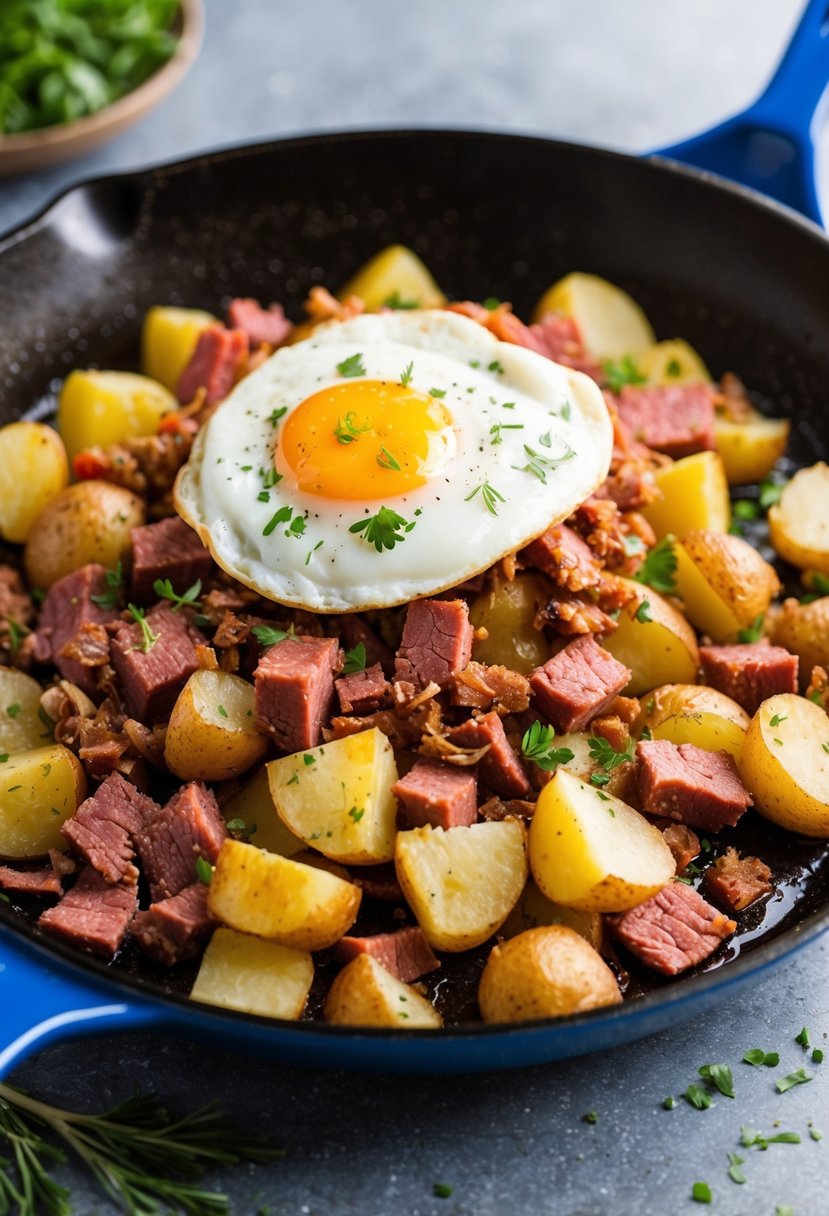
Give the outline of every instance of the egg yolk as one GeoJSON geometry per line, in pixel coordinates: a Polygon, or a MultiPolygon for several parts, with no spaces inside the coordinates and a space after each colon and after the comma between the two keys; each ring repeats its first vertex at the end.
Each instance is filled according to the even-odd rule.
{"type": "Polygon", "coordinates": [[[293,471],[299,490],[328,498],[367,500],[401,495],[426,483],[439,460],[452,424],[451,416],[439,400],[396,382],[364,380],[327,387],[302,401],[285,421],[275,456],[278,472],[283,460],[293,471]]]}

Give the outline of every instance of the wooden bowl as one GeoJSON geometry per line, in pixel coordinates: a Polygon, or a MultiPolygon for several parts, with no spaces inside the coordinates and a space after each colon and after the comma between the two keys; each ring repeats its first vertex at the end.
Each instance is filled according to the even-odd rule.
{"type": "Polygon", "coordinates": [[[171,58],[134,90],[95,113],[73,121],[18,134],[0,135],[0,176],[26,173],[81,155],[113,138],[148,113],[167,97],[180,82],[193,64],[201,45],[204,21],[202,0],[181,0],[177,23],[178,43],[171,58]]]}

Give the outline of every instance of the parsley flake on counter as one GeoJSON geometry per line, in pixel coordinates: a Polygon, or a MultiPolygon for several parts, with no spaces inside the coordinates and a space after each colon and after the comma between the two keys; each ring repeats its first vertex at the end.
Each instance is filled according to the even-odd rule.
{"type": "Polygon", "coordinates": [[[415,527],[415,521],[408,522],[393,509],[381,506],[376,514],[359,521],[349,527],[349,532],[353,534],[361,534],[361,538],[374,546],[378,553],[386,549],[391,550],[406,537],[400,533],[408,533],[415,527]]]}
{"type": "Polygon", "coordinates": [[[747,1180],[744,1172],[741,1167],[745,1162],[744,1158],[735,1153],[729,1152],[728,1157],[729,1163],[728,1174],[732,1181],[738,1184],[744,1184],[747,1180]]]}
{"type": "Polygon", "coordinates": [[[365,670],[367,659],[367,651],[364,643],[360,642],[351,649],[346,652],[342,672],[347,675],[361,672],[365,670]]]}
{"type": "Polygon", "coordinates": [[[382,445],[376,457],[376,462],[381,468],[392,471],[401,471],[401,466],[392,454],[382,445]]]}
{"type": "Polygon", "coordinates": [[[170,579],[155,579],[153,586],[154,592],[161,599],[166,599],[173,604],[172,611],[176,612],[183,606],[200,607],[199,597],[202,587],[202,582],[199,578],[181,595],[175,592],[170,579]]]}
{"type": "Polygon", "coordinates": [[[498,513],[496,505],[496,501],[503,503],[507,501],[501,493],[486,480],[474,488],[470,494],[465,497],[464,501],[471,501],[480,491],[482,499],[486,508],[493,516],[497,516],[498,513]]]}
{"type": "Polygon", "coordinates": [[[627,355],[617,361],[609,360],[603,362],[602,367],[604,371],[608,387],[612,393],[619,393],[625,385],[641,385],[646,383],[647,378],[640,370],[631,356],[627,355]]]}
{"type": "Polygon", "coordinates": [[[450,1198],[454,1190],[451,1185],[444,1183],[435,1183],[433,1186],[433,1196],[440,1198],[450,1198]]]}
{"type": "Polygon", "coordinates": [[[574,758],[574,754],[570,748],[553,748],[555,733],[552,727],[536,721],[528,729],[523,736],[521,744],[521,751],[524,758],[530,761],[544,771],[552,771],[560,764],[565,764],[574,758]]]}
{"type": "Polygon", "coordinates": [[[700,1084],[692,1083],[688,1087],[683,1095],[686,1101],[697,1110],[704,1110],[710,1108],[712,1104],[711,1096],[708,1090],[700,1084]]]}
{"type": "Polygon", "coordinates": [[[769,1145],[777,1143],[798,1144],[802,1142],[799,1134],[795,1132],[782,1132],[766,1137],[754,1128],[742,1126],[740,1142],[743,1147],[755,1147],[765,1152],[769,1145]]]}
{"type": "Polygon", "coordinates": [[[675,537],[669,533],[656,544],[648,553],[640,569],[634,576],[636,581],[651,586],[655,591],[665,594],[670,594],[676,591],[676,580],[677,558],[673,548],[675,537]]]}
{"type": "Polygon", "coordinates": [[[195,870],[198,881],[205,885],[211,885],[213,874],[213,867],[203,855],[196,858],[195,866],[195,870]]]}
{"type": "Polygon", "coordinates": [[[732,1069],[726,1064],[702,1065],[698,1070],[699,1075],[712,1084],[722,1095],[734,1099],[734,1095],[732,1069]]]}
{"type": "Polygon", "coordinates": [[[809,1130],[810,1137],[813,1141],[820,1142],[823,1138],[823,1133],[816,1128],[810,1125],[809,1130]]]}
{"type": "Polygon", "coordinates": [[[811,1057],[812,1061],[817,1064],[823,1063],[824,1057],[824,1051],[816,1047],[812,1052],[811,1057]]]}
{"type": "Polygon", "coordinates": [[[691,1196],[697,1203],[711,1204],[713,1196],[710,1186],[705,1181],[697,1181],[692,1185],[691,1196]]]}
{"type": "Polygon", "coordinates": [[[813,1079],[802,1067],[776,1082],[775,1087],[778,1093],[783,1093],[797,1085],[807,1083],[813,1079]]]}
{"type": "Polygon", "coordinates": [[[357,353],[345,359],[336,365],[336,369],[340,376],[347,378],[354,378],[366,375],[366,370],[362,362],[362,353],[357,353]]]}
{"type": "Polygon", "coordinates": [[[775,1052],[766,1052],[762,1049],[749,1049],[742,1057],[742,1061],[755,1067],[767,1066],[768,1067],[776,1067],[779,1063],[779,1053],[775,1052]]]}
{"type": "MultiPolygon", "coordinates": [[[[807,1027],[805,1025],[796,1036],[794,1041],[799,1045],[805,1049],[808,1049],[811,1045],[810,1033],[807,1027]]],[[[779,721],[779,715],[775,715],[775,717],[769,721],[771,726],[777,725],[776,717],[779,721]]]]}
{"type": "Polygon", "coordinates": [[[107,590],[100,594],[90,596],[91,600],[105,610],[111,610],[117,606],[120,596],[120,592],[124,584],[122,564],[120,560],[114,570],[106,570],[104,577],[107,590]]]}
{"type": "Polygon", "coordinates": [[[676,1098],[672,1096],[668,1096],[663,1100],[662,1105],[663,1109],[668,1110],[672,1110],[676,1108],[677,1104],[676,1098]]]}
{"type": "Polygon", "coordinates": [[[144,609],[138,607],[132,603],[128,603],[127,608],[134,621],[139,625],[142,637],[139,647],[144,654],[148,653],[158,640],[159,635],[154,632],[146,619],[144,609]]]}
{"type": "Polygon", "coordinates": [[[594,1125],[598,1123],[598,1113],[595,1111],[588,1112],[582,1117],[583,1121],[589,1124],[594,1125]]]}

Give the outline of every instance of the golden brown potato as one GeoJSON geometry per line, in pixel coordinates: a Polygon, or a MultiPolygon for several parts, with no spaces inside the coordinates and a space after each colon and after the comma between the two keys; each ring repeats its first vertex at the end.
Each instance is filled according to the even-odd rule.
{"type": "Polygon", "coordinates": [[[785,453],[790,431],[789,420],[766,418],[752,410],[749,417],[742,422],[718,416],[715,422],[715,439],[716,449],[722,460],[729,484],[734,485],[757,483],[767,476],[777,461],[785,453]]]}
{"type": "Polygon", "coordinates": [[[214,933],[202,959],[197,977],[190,995],[192,1000],[263,1016],[296,1021],[302,1014],[314,976],[314,965],[310,954],[225,928],[218,928],[214,933]]]}
{"type": "Polygon", "coordinates": [[[829,720],[823,708],[796,694],[779,694],[764,701],[752,719],[738,765],[743,782],[755,798],[756,809],[764,816],[785,829],[812,837],[829,837],[829,720]]]}
{"type": "Polygon", "coordinates": [[[727,532],[731,521],[731,508],[728,486],[723,465],[716,452],[704,451],[674,461],[654,470],[655,484],[661,495],[641,512],[651,525],[658,539],[672,534],[681,538],[689,531],[699,529],[727,532]]]}
{"type": "Polygon", "coordinates": [[[227,780],[244,772],[263,757],[268,747],[268,738],[258,731],[255,722],[253,685],[235,675],[219,670],[198,669],[187,681],[172,710],[165,741],[165,760],[171,771],[184,780],[215,781],[227,780]]]}
{"type": "Polygon", "coordinates": [[[817,665],[829,667],[829,596],[824,596],[807,604],[801,604],[795,599],[791,598],[784,601],[781,612],[775,617],[770,640],[775,644],[783,647],[798,656],[801,687],[807,686],[812,668],[817,665]]]}
{"type": "Polygon", "coordinates": [[[90,369],[72,371],[63,384],[58,403],[57,426],[70,460],[82,450],[96,446],[106,448],[127,438],[155,434],[164,415],[178,410],[178,400],[161,383],[146,376],[120,371],[101,371],[90,369]]]}
{"type": "Polygon", "coordinates": [[[808,468],[799,470],[784,488],[779,502],[771,507],[768,513],[769,534],[772,545],[779,555],[802,570],[813,570],[829,575],[829,465],[820,462],[808,468]]]}
{"type": "Polygon", "coordinates": [[[442,1018],[433,1005],[413,987],[404,983],[391,974],[369,955],[361,953],[345,966],[334,980],[325,1003],[323,1015],[326,1022],[342,1025],[402,1029],[433,1029],[442,1026],[442,1018]]]}
{"type": "Polygon", "coordinates": [[[15,543],[25,543],[36,519],[48,504],[66,487],[69,477],[67,455],[60,437],[52,427],[37,422],[19,421],[0,427],[0,537],[15,543]]]}
{"type": "Polygon", "coordinates": [[[667,740],[676,744],[689,743],[706,750],[726,750],[736,759],[742,750],[750,716],[732,699],[707,685],[670,684],[655,689],[644,699],[641,714],[635,726],[639,734],[647,727],[655,739],[667,740]]]}
{"type": "Polygon", "coordinates": [[[59,579],[86,564],[95,562],[113,570],[130,552],[130,530],[145,523],[144,502],[130,491],[101,480],[88,480],[68,487],[50,502],[37,518],[30,530],[24,554],[24,566],[29,583],[45,590],[59,579]]]}
{"type": "Polygon", "coordinates": [[[620,1003],[622,998],[613,973],[595,949],[578,933],[564,925],[548,925],[528,930],[492,949],[481,977],[478,998],[483,1020],[488,1023],[510,1023],[565,1016],[620,1003]]]}
{"type": "Polygon", "coordinates": [[[536,629],[533,623],[537,612],[550,600],[551,586],[542,576],[531,573],[519,574],[512,582],[500,582],[492,590],[484,591],[473,600],[470,609],[470,621],[475,629],[484,628],[488,631],[487,639],[475,640],[473,647],[473,659],[484,664],[502,664],[525,675],[534,668],[543,665],[551,656],[551,647],[542,631],[536,629]]]}
{"type": "Polygon", "coordinates": [[[648,320],[641,308],[626,291],[593,274],[575,272],[567,275],[547,290],[538,302],[534,314],[535,321],[552,311],[576,318],[587,350],[596,359],[616,359],[654,344],[655,336],[648,320]]]}
{"type": "Polygon", "coordinates": [[[602,916],[598,913],[569,908],[553,903],[540,890],[531,878],[527,883],[520,899],[502,926],[499,935],[505,938],[515,937],[529,929],[541,926],[562,924],[575,931],[596,949],[600,949],[604,938],[602,916]]]}
{"type": "Polygon", "coordinates": [[[699,630],[708,634],[718,643],[734,640],[740,630],[752,626],[758,617],[762,617],[780,586],[778,578],[772,566],[746,541],[736,536],[704,530],[690,532],[674,548],[677,559],[676,582],[678,596],[682,598],[687,617],[699,630]]]}
{"type": "Polygon", "coordinates": [[[175,393],[182,372],[192,356],[200,334],[205,329],[220,322],[214,315],[201,310],[167,306],[157,306],[150,309],[145,316],[142,332],[142,372],[175,393]]]}
{"type": "Polygon", "coordinates": [[[658,386],[668,386],[702,382],[710,384],[711,376],[700,355],[683,339],[671,339],[658,342],[633,354],[633,363],[641,375],[645,376],[648,384],[658,386]]]}
{"type": "Polygon", "coordinates": [[[222,803],[222,813],[227,823],[238,826],[244,823],[244,830],[251,843],[262,849],[287,857],[292,857],[306,849],[305,842],[287,829],[278,814],[270,790],[266,764],[239,789],[232,796],[222,803]]]}
{"type": "Polygon", "coordinates": [[[13,668],[0,668],[0,754],[12,754],[40,747],[52,741],[51,732],[40,717],[40,699],[43,691],[39,683],[31,677],[13,668]]]}
{"type": "Polygon", "coordinates": [[[657,686],[668,683],[691,683],[697,678],[699,655],[696,636],[684,616],[667,600],[650,588],[631,580],[623,580],[632,597],[621,609],[616,628],[601,644],[631,671],[631,678],[625,690],[626,695],[637,696],[657,686]]]}
{"type": "Polygon", "coordinates": [[[57,744],[9,755],[0,768],[0,856],[15,859],[43,856],[49,849],[64,850],[66,843],[60,831],[62,824],[73,815],[85,796],[87,787],[85,773],[77,757],[65,747],[57,744]]]}
{"type": "Polygon", "coordinates": [[[442,308],[447,299],[423,262],[411,249],[399,244],[386,247],[363,265],[338,294],[340,299],[356,296],[363,300],[367,310],[374,311],[384,307],[397,307],[442,308]]]}

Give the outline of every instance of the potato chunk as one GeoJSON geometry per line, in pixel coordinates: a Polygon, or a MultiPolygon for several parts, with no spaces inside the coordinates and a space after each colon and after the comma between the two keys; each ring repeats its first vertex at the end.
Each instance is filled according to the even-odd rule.
{"type": "Polygon", "coordinates": [[[737,760],[742,750],[750,717],[741,706],[724,694],[706,685],[690,685],[675,683],[654,689],[645,700],[642,714],[637,724],[640,731],[647,727],[655,739],[667,740],[676,744],[689,743],[706,750],[726,751],[737,760]]]}
{"type": "Polygon", "coordinates": [[[563,925],[547,925],[525,931],[507,942],[496,945],[491,952],[481,977],[478,996],[482,1017],[486,1023],[506,1023],[565,1016],[620,1003],[622,998],[614,974],[598,953],[580,934],[563,925]]]}
{"type": "Polygon", "coordinates": [[[658,539],[670,534],[681,537],[693,529],[707,529],[718,532],[727,532],[731,522],[731,507],[724,467],[716,452],[704,451],[674,461],[655,470],[654,479],[661,496],[642,510],[658,539]]]}
{"type": "Polygon", "coordinates": [[[23,559],[27,578],[31,584],[45,590],[65,575],[88,563],[99,563],[109,569],[115,569],[119,561],[126,560],[131,550],[130,530],[145,523],[145,505],[139,497],[125,489],[102,480],[87,480],[67,487],[53,499],[38,516],[29,532],[23,559]]]}
{"type": "Polygon", "coordinates": [[[285,857],[292,857],[305,849],[305,842],[290,832],[279,816],[271,794],[267,765],[263,765],[241,788],[222,804],[222,812],[227,824],[243,822],[251,842],[260,848],[285,857]]]}
{"type": "Polygon", "coordinates": [[[502,926],[499,934],[506,938],[518,936],[528,930],[549,925],[565,925],[580,935],[596,949],[600,949],[604,938],[602,916],[598,913],[569,908],[553,903],[540,890],[534,881],[530,878],[520,899],[502,926]]]}
{"type": "Polygon", "coordinates": [[[213,875],[208,902],[211,913],[224,924],[243,933],[250,933],[299,950],[322,950],[332,945],[347,932],[356,918],[361,898],[360,888],[325,871],[259,849],[253,845],[229,839],[222,845],[213,875]]]}
{"type": "Polygon", "coordinates": [[[314,965],[310,954],[228,929],[220,928],[215,931],[205,952],[190,996],[196,1001],[258,1015],[286,1020],[296,1020],[302,1015],[314,975],[314,965]]]}
{"type": "Polygon", "coordinates": [[[683,339],[671,339],[658,342],[633,354],[633,362],[640,374],[645,376],[648,384],[656,386],[669,386],[693,383],[709,383],[712,377],[700,355],[683,339]]]}
{"type": "Polygon", "coordinates": [[[576,272],[568,275],[549,288],[538,302],[534,314],[535,321],[552,311],[576,318],[587,350],[596,359],[615,359],[655,344],[655,336],[644,312],[628,293],[604,279],[592,274],[576,272]]]}
{"type": "Polygon", "coordinates": [[[650,588],[630,580],[624,580],[633,597],[621,608],[616,630],[602,641],[604,648],[631,669],[631,678],[625,690],[627,695],[637,696],[659,685],[667,683],[690,683],[696,680],[699,658],[696,636],[683,615],[667,600],[650,588]]]}
{"type": "Polygon", "coordinates": [[[338,294],[341,301],[353,295],[361,298],[369,312],[385,307],[442,308],[447,299],[423,262],[411,249],[399,244],[386,247],[363,265],[338,294]]]}
{"type": "Polygon", "coordinates": [[[204,329],[221,322],[207,311],[169,306],[157,306],[150,309],[145,316],[142,332],[142,372],[175,394],[180,376],[192,356],[200,335],[204,329]]]}
{"type": "Polygon", "coordinates": [[[829,667],[829,596],[822,596],[810,603],[802,604],[792,598],[785,600],[781,611],[775,618],[771,634],[771,641],[798,656],[801,689],[806,687],[813,667],[817,665],[829,667]]]}
{"type": "Polygon", "coordinates": [[[767,611],[770,601],[779,589],[779,581],[774,570],[750,544],[738,537],[706,530],[689,532],[681,543],[675,544],[674,551],[677,558],[676,581],[677,593],[683,600],[687,617],[697,629],[708,634],[717,643],[735,640],[739,631],[750,626],[767,611]]]}
{"type": "Polygon", "coordinates": [[[829,574],[829,465],[820,462],[808,468],[799,470],[784,488],[779,502],[771,507],[768,514],[770,540],[777,553],[798,568],[829,574]]]}
{"type": "Polygon", "coordinates": [[[540,794],[530,829],[529,854],[531,873],[542,892],[555,903],[587,911],[620,912],[636,906],[660,890],[676,873],[673,857],[659,830],[626,803],[559,769],[540,794]]]}
{"type": "Polygon", "coordinates": [[[808,836],[829,838],[829,720],[821,707],[796,694],[779,694],[763,702],[751,721],[738,765],[742,780],[754,797],[757,811],[783,828],[808,836]]]}
{"type": "Polygon", "coordinates": [[[268,747],[268,738],[258,731],[255,722],[253,685],[235,675],[219,670],[200,669],[190,676],[172,710],[165,742],[165,760],[171,771],[184,780],[216,781],[227,780],[244,772],[263,757],[268,747]]]}
{"type": "Polygon", "coordinates": [[[471,949],[485,941],[499,928],[519,899],[527,877],[525,830],[518,820],[508,819],[501,822],[486,822],[446,830],[428,826],[398,833],[395,851],[396,872],[405,896],[430,944],[437,949],[454,952],[471,949]]]}
{"type": "Polygon", "coordinates": [[[52,427],[37,422],[19,421],[0,427],[0,537],[15,543],[23,543],[27,540],[34,522],[44,509],[67,485],[69,478],[67,454],[60,436],[52,427]]]}
{"type": "Polygon", "coordinates": [[[158,381],[134,373],[90,370],[74,370],[63,383],[58,402],[57,426],[70,460],[80,451],[94,446],[107,447],[128,438],[155,434],[164,415],[178,410],[178,400],[158,381]]]}
{"type": "Polygon", "coordinates": [[[0,766],[0,856],[15,859],[31,858],[46,854],[49,849],[63,850],[67,845],[60,831],[62,824],[73,815],[86,793],[86,778],[81,764],[73,753],[61,745],[54,744],[10,755],[0,766]]]}
{"type": "Polygon", "coordinates": [[[476,596],[470,607],[469,617],[474,629],[487,629],[487,638],[476,638],[473,644],[473,657],[476,662],[495,665],[502,664],[525,675],[538,666],[542,666],[551,656],[551,647],[542,631],[535,627],[534,620],[537,613],[550,599],[552,585],[545,579],[537,574],[523,573],[510,582],[502,582],[476,596]]]}
{"type": "Polygon", "coordinates": [[[394,855],[397,803],[391,791],[398,777],[394,754],[387,736],[376,727],[300,753],[296,753],[271,762],[268,766],[271,793],[278,812],[286,827],[308,845],[334,860],[348,864],[372,864],[390,861],[394,855]]]}
{"type": "Polygon", "coordinates": [[[413,987],[400,981],[368,954],[357,956],[340,971],[332,985],[325,1004],[323,1017],[327,1022],[341,1025],[403,1029],[433,1029],[442,1026],[442,1018],[433,1005],[413,987]]]}
{"type": "Polygon", "coordinates": [[[790,431],[790,422],[786,419],[769,419],[753,411],[745,421],[737,421],[718,416],[715,421],[715,439],[716,449],[723,463],[729,484],[736,485],[755,483],[767,476],[777,461],[785,453],[790,431]]]}
{"type": "MultiPolygon", "coordinates": [[[[13,668],[0,668],[0,754],[12,754],[40,747],[51,740],[51,732],[39,716],[42,689],[39,683],[31,677],[13,668]]],[[[0,767],[0,780],[3,775],[0,767]]]]}

